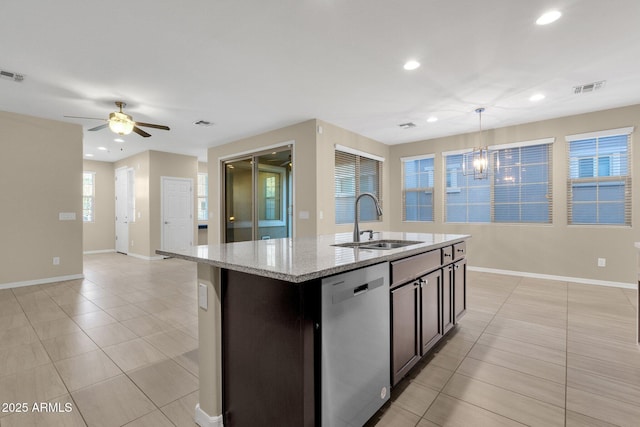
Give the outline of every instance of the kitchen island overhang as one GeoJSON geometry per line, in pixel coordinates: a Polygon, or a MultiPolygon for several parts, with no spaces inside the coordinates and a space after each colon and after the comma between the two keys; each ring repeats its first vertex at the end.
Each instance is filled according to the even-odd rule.
{"type": "Polygon", "coordinates": [[[319,372],[320,344],[317,331],[319,327],[319,288],[323,278],[379,264],[392,262],[465,242],[470,235],[388,232],[376,233],[375,240],[411,240],[423,243],[387,250],[348,248],[333,245],[351,241],[351,233],[344,233],[307,238],[265,240],[193,247],[186,251],[156,251],[161,255],[198,262],[198,287],[206,289],[206,308],[199,308],[200,370],[199,403],[196,410],[196,422],[202,426],[225,425],[243,425],[248,418],[239,413],[249,412],[254,425],[268,425],[278,415],[278,425],[321,425],[319,372]],[[265,399],[253,399],[252,409],[240,402],[236,405],[231,397],[249,390],[265,399]],[[237,384],[246,385],[246,391],[237,384]]]}

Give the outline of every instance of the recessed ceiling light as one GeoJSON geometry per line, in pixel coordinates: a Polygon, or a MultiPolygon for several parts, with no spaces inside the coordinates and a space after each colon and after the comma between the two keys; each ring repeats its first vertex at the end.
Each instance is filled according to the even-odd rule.
{"type": "Polygon", "coordinates": [[[105,151],[107,151],[107,149],[108,148],[104,147],[100,146],[102,147],[98,147],[98,150],[105,151]]]}
{"type": "Polygon", "coordinates": [[[85,157],[94,157],[94,155],[92,154],[87,153],[89,154],[85,154],[85,157]]]}
{"type": "Polygon", "coordinates": [[[538,25],[546,25],[551,23],[554,22],[561,17],[562,13],[556,10],[554,10],[545,13],[539,17],[536,21],[537,26],[538,25]]]}
{"type": "Polygon", "coordinates": [[[534,102],[539,101],[545,98],[545,95],[540,93],[536,94],[535,94],[530,97],[529,100],[534,102]]]}
{"type": "Polygon", "coordinates": [[[116,138],[115,137],[114,142],[120,143],[124,143],[125,142],[124,139],[120,138],[116,138]]]}
{"type": "Polygon", "coordinates": [[[403,67],[404,69],[409,71],[414,70],[420,67],[420,63],[418,61],[414,60],[410,60],[406,62],[403,67]]]}
{"type": "Polygon", "coordinates": [[[438,122],[438,118],[434,116],[432,116],[427,119],[427,122],[432,123],[436,122],[437,120],[438,122]]]}

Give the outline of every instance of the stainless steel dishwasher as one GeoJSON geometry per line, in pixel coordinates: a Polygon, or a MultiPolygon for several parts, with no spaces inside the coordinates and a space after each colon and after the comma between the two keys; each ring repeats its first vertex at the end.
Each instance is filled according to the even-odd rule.
{"type": "Polygon", "coordinates": [[[389,267],[388,262],[322,279],[321,292],[321,416],[322,426],[341,427],[361,427],[390,397],[390,344],[389,267]]]}

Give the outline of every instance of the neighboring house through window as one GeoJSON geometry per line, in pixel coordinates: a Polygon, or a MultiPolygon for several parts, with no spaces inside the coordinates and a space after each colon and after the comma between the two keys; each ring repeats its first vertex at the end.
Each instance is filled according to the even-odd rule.
{"type": "Polygon", "coordinates": [[[568,170],[567,200],[568,204],[568,223],[573,225],[580,224],[596,225],[601,224],[631,226],[631,201],[630,152],[632,127],[567,136],[568,170]]]}
{"type": "Polygon", "coordinates": [[[423,156],[406,158],[401,159],[402,163],[402,191],[403,221],[433,221],[433,198],[434,176],[434,155],[427,155],[423,156]]]}
{"type": "Polygon", "coordinates": [[[197,178],[197,187],[198,209],[198,221],[208,221],[208,173],[198,173],[197,178]]]}

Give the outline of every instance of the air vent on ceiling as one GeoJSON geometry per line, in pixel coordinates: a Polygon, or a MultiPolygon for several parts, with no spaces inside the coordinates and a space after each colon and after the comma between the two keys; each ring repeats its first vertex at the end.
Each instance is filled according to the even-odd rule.
{"type": "Polygon", "coordinates": [[[600,81],[582,85],[578,86],[574,86],[573,91],[574,89],[574,94],[578,94],[592,92],[596,91],[603,88],[606,82],[606,81],[602,80],[604,81],[600,81]]]}
{"type": "Polygon", "coordinates": [[[0,77],[13,80],[17,82],[22,82],[24,79],[24,75],[4,70],[0,70],[0,77]]]}
{"type": "Polygon", "coordinates": [[[399,124],[398,126],[404,129],[408,129],[416,127],[415,123],[411,122],[406,122],[408,123],[399,124]]]}
{"type": "Polygon", "coordinates": [[[205,127],[209,127],[214,125],[214,123],[209,121],[203,120],[199,120],[193,123],[196,124],[194,125],[205,127]]]}

